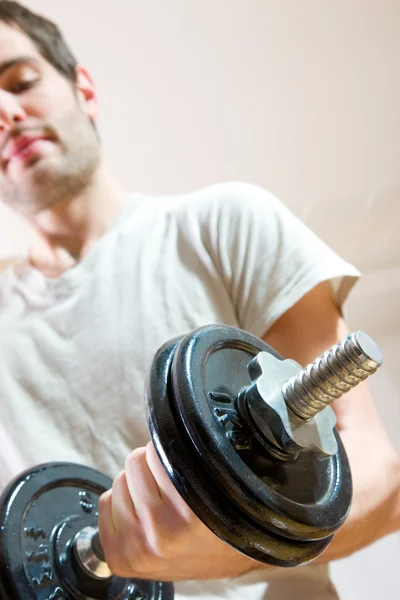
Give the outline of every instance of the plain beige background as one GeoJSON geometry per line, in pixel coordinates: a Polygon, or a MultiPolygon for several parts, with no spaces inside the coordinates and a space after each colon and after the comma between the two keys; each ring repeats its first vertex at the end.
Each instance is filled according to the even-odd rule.
{"type": "MultiPolygon", "coordinates": [[[[400,341],[400,85],[400,0],[167,0],[115,0],[111,3],[94,0],[27,0],[26,4],[60,23],[77,56],[98,81],[102,108],[99,124],[106,151],[116,173],[129,188],[158,193],[184,191],[223,180],[244,180],[264,186],[279,197],[334,248],[365,273],[347,305],[347,318],[352,329],[362,328],[375,337],[383,349],[385,365],[370,383],[379,409],[400,452],[400,377],[397,358],[400,341]]],[[[400,582],[397,571],[400,554],[400,532],[351,557],[333,564],[333,578],[344,600],[374,600],[386,593],[389,598],[400,597],[400,582]]],[[[31,238],[31,232],[0,204],[0,260],[23,253],[31,238]]]]}

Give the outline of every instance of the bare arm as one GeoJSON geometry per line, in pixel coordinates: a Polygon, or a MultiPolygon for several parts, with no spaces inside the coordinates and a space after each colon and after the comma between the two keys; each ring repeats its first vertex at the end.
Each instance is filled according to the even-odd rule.
{"type": "MultiPolygon", "coordinates": [[[[386,433],[375,406],[367,383],[363,382],[332,405],[337,417],[337,426],[345,446],[349,458],[352,471],[354,491],[352,508],[349,518],[335,537],[327,551],[320,557],[319,563],[348,555],[386,535],[400,528],[400,459],[386,433]]],[[[287,358],[292,358],[304,366],[311,362],[348,333],[346,325],[332,298],[330,283],[323,283],[316,287],[280,318],[264,336],[264,340],[287,358]]]]}
{"type": "MultiPolygon", "coordinates": [[[[112,489],[102,496],[99,505],[99,522],[101,539],[109,566],[116,575],[175,581],[189,579],[218,579],[236,576],[249,571],[267,569],[267,566],[243,556],[215,536],[194,514],[177,492],[159,461],[154,446],[150,442],[146,448],[137,449],[129,455],[123,472],[115,478],[112,489]]],[[[338,418],[338,426],[351,462],[354,487],[354,498],[351,514],[325,553],[317,560],[324,561],[345,556],[400,527],[400,463],[379,419],[366,385],[361,385],[348,393],[335,407],[338,418]]],[[[345,324],[332,300],[329,284],[322,284],[308,294],[278,320],[265,336],[265,340],[285,356],[293,358],[302,364],[309,363],[346,333],[345,324]]]]}

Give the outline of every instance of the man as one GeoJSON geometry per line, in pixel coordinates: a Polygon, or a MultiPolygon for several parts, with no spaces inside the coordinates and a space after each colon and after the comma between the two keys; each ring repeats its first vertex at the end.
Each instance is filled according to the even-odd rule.
{"type": "Polygon", "coordinates": [[[106,167],[95,125],[98,109],[96,88],[88,72],[76,62],[55,26],[15,2],[1,1],[0,6],[0,198],[34,227],[41,238],[25,260],[12,266],[2,275],[0,291],[0,392],[2,403],[1,487],[23,468],[51,460],[66,460],[91,465],[114,477],[113,488],[101,498],[99,520],[101,537],[109,566],[118,575],[187,582],[177,585],[177,597],[263,598],[269,581],[268,598],[335,598],[323,564],[334,558],[345,556],[400,527],[400,462],[378,418],[366,384],[361,384],[334,405],[339,429],[351,462],[354,481],[354,500],[351,515],[317,565],[291,570],[272,569],[246,558],[219,540],[199,521],[173,488],[158,460],[149,438],[142,408],[144,375],[157,348],[169,339],[204,324],[216,322],[241,327],[261,337],[286,356],[305,365],[347,333],[340,309],[359,272],[331,251],[273,197],[255,186],[239,183],[219,185],[178,197],[152,197],[125,191],[106,167]]]}

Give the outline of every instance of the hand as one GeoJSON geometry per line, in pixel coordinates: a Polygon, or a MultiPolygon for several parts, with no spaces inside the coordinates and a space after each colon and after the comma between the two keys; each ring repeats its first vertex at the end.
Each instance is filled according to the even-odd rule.
{"type": "Polygon", "coordinates": [[[198,518],[175,489],[158,458],[153,444],[149,442],[145,448],[138,448],[129,455],[125,465],[125,470],[115,478],[112,488],[101,496],[99,504],[99,525],[100,537],[108,565],[114,574],[121,576],[166,581],[210,579],[219,579],[236,576],[251,570],[267,567],[244,556],[219,539],[198,518]]]}

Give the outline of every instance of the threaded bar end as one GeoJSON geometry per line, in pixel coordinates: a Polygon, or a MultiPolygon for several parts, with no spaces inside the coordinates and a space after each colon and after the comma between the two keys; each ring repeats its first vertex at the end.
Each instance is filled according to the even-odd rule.
{"type": "Polygon", "coordinates": [[[303,369],[284,384],[282,390],[286,403],[298,416],[306,420],[310,419],[375,372],[382,363],[382,354],[377,344],[364,332],[360,331],[350,335],[303,369]]]}

